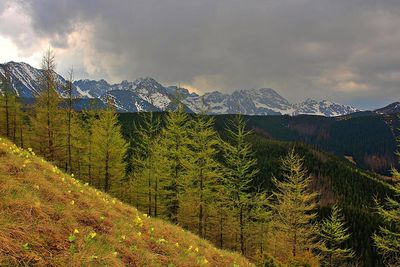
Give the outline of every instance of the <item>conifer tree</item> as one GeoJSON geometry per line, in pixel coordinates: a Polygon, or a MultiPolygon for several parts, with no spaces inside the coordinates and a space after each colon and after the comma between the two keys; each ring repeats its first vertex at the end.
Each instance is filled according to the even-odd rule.
{"type": "Polygon", "coordinates": [[[161,133],[160,144],[160,152],[162,157],[165,162],[164,169],[165,169],[163,177],[166,180],[165,193],[166,216],[174,223],[178,223],[179,196],[182,192],[182,184],[185,173],[184,161],[188,154],[188,149],[187,124],[188,116],[184,111],[184,106],[179,103],[176,110],[167,114],[166,119],[166,125],[161,133]]]}
{"type": "Polygon", "coordinates": [[[64,119],[60,111],[59,105],[61,100],[56,90],[57,86],[57,81],[55,75],[55,58],[52,51],[50,49],[43,55],[42,66],[42,74],[39,78],[39,83],[42,89],[40,93],[36,98],[35,104],[33,108],[32,129],[33,145],[42,155],[51,161],[59,160],[62,154],[63,156],[62,147],[62,127],[64,119]]]}
{"type": "Polygon", "coordinates": [[[159,193],[158,174],[156,168],[156,154],[155,147],[158,140],[157,136],[160,132],[161,124],[160,118],[155,116],[153,112],[141,113],[142,122],[135,126],[136,141],[134,145],[135,146],[133,154],[133,167],[135,175],[135,183],[138,189],[140,187],[140,193],[144,192],[145,198],[145,204],[148,214],[157,217],[157,206],[156,202],[158,198],[157,196],[159,193]]]}
{"type": "Polygon", "coordinates": [[[72,163],[72,131],[73,133],[72,125],[73,109],[72,104],[73,98],[72,100],[73,84],[73,70],[72,67],[68,73],[68,79],[65,86],[64,90],[66,91],[67,95],[67,104],[65,109],[66,111],[66,118],[67,116],[66,125],[66,142],[67,150],[66,148],[67,154],[66,171],[73,172],[72,163]]]}
{"type": "Polygon", "coordinates": [[[1,77],[1,91],[0,100],[1,114],[0,118],[2,134],[8,138],[11,139],[11,126],[12,114],[11,116],[12,105],[15,101],[15,95],[11,88],[9,77],[7,77],[7,71],[3,77],[1,77]]]}
{"type": "Polygon", "coordinates": [[[93,128],[94,124],[99,117],[99,113],[96,106],[94,105],[93,100],[89,100],[89,108],[83,111],[82,116],[83,120],[82,129],[86,134],[82,140],[81,138],[81,142],[84,148],[84,152],[82,161],[82,166],[85,170],[82,171],[90,185],[94,185],[94,181],[93,168],[94,164],[93,159],[93,128]]]}
{"type": "Polygon", "coordinates": [[[121,181],[125,174],[125,166],[124,159],[127,149],[127,145],[121,134],[121,127],[118,122],[117,115],[111,107],[106,108],[108,109],[100,111],[99,119],[94,122],[91,130],[93,134],[92,139],[93,159],[92,159],[94,171],[97,176],[97,185],[100,189],[102,187],[105,192],[109,192],[113,184],[116,184],[121,181]]]}
{"type": "Polygon", "coordinates": [[[20,100],[15,97],[14,100],[15,101],[13,105],[12,116],[12,139],[14,143],[23,148],[24,146],[24,142],[27,129],[27,124],[26,115],[22,107],[24,107],[23,106],[20,100]]]}
{"type": "MultiPolygon", "coordinates": [[[[378,213],[385,222],[385,226],[380,227],[379,232],[374,235],[373,238],[376,246],[380,254],[383,255],[388,266],[400,266],[400,173],[394,168],[391,175],[397,180],[397,182],[394,187],[396,197],[389,197],[386,199],[386,203],[382,204],[377,201],[376,200],[377,210],[378,213]]],[[[397,155],[400,159],[400,154],[398,151],[397,155]]]]}
{"type": "Polygon", "coordinates": [[[189,138],[188,145],[189,149],[187,158],[185,160],[185,166],[186,170],[184,182],[184,191],[180,200],[181,204],[182,221],[186,217],[186,223],[190,228],[195,228],[201,237],[205,238],[206,220],[209,214],[211,204],[215,201],[215,193],[218,181],[222,174],[221,172],[222,168],[220,164],[216,159],[218,151],[219,140],[218,135],[214,129],[214,121],[211,117],[207,117],[203,114],[199,114],[195,119],[190,122],[188,129],[189,138]],[[196,222],[190,226],[190,221],[196,222]],[[191,220],[192,217],[198,218],[194,220],[191,220]]]}
{"type": "Polygon", "coordinates": [[[86,174],[86,156],[88,152],[87,147],[88,149],[87,143],[88,145],[90,135],[86,130],[85,124],[82,118],[82,114],[76,112],[72,112],[71,120],[70,125],[71,132],[70,133],[71,159],[71,164],[69,170],[72,173],[76,174],[78,179],[83,179],[86,174]]]}
{"type": "Polygon", "coordinates": [[[256,159],[255,159],[250,145],[245,139],[252,133],[245,130],[246,124],[242,117],[238,114],[230,121],[230,125],[226,130],[228,138],[228,141],[223,141],[224,158],[226,175],[224,181],[226,188],[228,189],[232,206],[236,214],[238,222],[239,242],[240,251],[245,255],[245,231],[249,218],[250,205],[252,196],[250,188],[253,178],[257,175],[258,171],[256,167],[256,159]]]}
{"type": "Polygon", "coordinates": [[[317,206],[316,201],[317,193],[309,192],[311,177],[307,175],[307,171],[303,166],[303,159],[295,153],[293,148],[282,161],[281,167],[283,171],[283,180],[272,179],[277,189],[272,193],[276,200],[272,205],[274,216],[273,222],[275,241],[275,247],[271,254],[284,263],[306,261],[308,264],[315,260],[312,254],[312,250],[317,246],[316,236],[317,228],[314,221],[317,215],[315,211],[317,206]]]}
{"type": "Polygon", "coordinates": [[[323,259],[323,266],[335,267],[336,266],[343,266],[346,261],[354,257],[354,253],[351,249],[343,247],[343,243],[347,241],[350,237],[350,234],[348,233],[348,229],[345,225],[345,222],[340,209],[336,204],[332,208],[331,215],[327,218],[322,221],[320,230],[319,235],[322,242],[320,249],[322,253],[323,259]]]}

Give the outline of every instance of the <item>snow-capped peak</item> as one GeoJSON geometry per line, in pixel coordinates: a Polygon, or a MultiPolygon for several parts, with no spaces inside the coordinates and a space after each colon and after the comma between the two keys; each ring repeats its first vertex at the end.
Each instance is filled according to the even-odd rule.
{"type": "MultiPolygon", "coordinates": [[[[98,98],[104,102],[108,99],[112,99],[115,106],[122,112],[151,111],[150,110],[164,111],[173,108],[173,101],[179,93],[179,98],[192,112],[198,112],[206,110],[209,114],[230,114],[239,112],[248,115],[273,115],[286,114],[290,115],[309,114],[328,116],[344,115],[358,111],[354,107],[337,104],[327,100],[319,101],[309,99],[297,104],[293,104],[271,88],[258,88],[237,90],[229,94],[216,91],[202,95],[201,96],[186,89],[175,86],[166,87],[150,77],[143,77],[131,82],[126,80],[116,84],[110,84],[103,79],[97,81],[87,79],[74,81],[74,95],[83,98],[98,98]]],[[[35,68],[26,63],[11,62],[4,64],[0,64],[0,75],[10,74],[12,85],[19,96],[33,98],[42,90],[37,80],[43,71],[35,68]]],[[[62,76],[55,74],[60,85],[57,89],[61,95],[65,94],[62,87],[66,82],[62,76]]]]}

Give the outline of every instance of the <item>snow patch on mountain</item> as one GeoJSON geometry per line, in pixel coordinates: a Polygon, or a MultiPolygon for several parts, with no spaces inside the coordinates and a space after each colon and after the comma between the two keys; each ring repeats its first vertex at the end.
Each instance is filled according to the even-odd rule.
{"type": "MultiPolygon", "coordinates": [[[[277,115],[284,114],[291,115],[308,114],[326,116],[336,116],[345,115],[358,111],[353,107],[334,103],[326,100],[320,101],[309,99],[296,105],[291,103],[271,88],[249,89],[243,89],[235,91],[230,94],[226,94],[216,91],[205,94],[201,96],[186,89],[175,86],[166,87],[149,77],[144,77],[131,82],[125,80],[116,84],[110,84],[104,80],[78,80],[73,83],[73,96],[81,98],[98,98],[105,104],[110,102],[121,112],[158,111],[172,110],[176,105],[176,100],[180,100],[185,105],[188,112],[215,114],[230,114],[239,113],[247,115],[277,115]]],[[[42,74],[42,70],[34,68],[28,64],[24,63],[9,62],[4,64],[0,64],[0,73],[3,77],[7,73],[11,79],[12,86],[19,97],[34,98],[41,92],[41,87],[38,81],[42,74]]],[[[66,80],[61,76],[55,73],[58,84],[57,90],[61,96],[66,96],[66,92],[63,88],[66,84],[66,80]]]]}

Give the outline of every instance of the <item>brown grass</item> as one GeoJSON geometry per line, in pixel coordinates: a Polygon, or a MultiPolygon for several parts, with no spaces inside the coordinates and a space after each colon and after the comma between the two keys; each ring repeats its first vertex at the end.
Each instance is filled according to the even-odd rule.
{"type": "Polygon", "coordinates": [[[0,266],[252,266],[246,259],[237,254],[217,249],[208,242],[187,231],[158,219],[150,218],[131,207],[63,173],[50,164],[29,152],[18,148],[5,139],[0,139],[0,266]]]}

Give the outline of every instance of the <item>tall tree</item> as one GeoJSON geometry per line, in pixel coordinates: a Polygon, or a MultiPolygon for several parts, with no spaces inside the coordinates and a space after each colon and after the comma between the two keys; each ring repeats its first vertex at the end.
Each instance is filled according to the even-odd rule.
{"type": "Polygon", "coordinates": [[[89,102],[89,108],[82,111],[82,118],[83,122],[82,129],[87,134],[83,136],[84,138],[80,140],[83,144],[84,150],[82,166],[85,170],[82,171],[90,185],[94,185],[93,166],[94,166],[93,157],[93,128],[94,124],[99,117],[98,107],[95,106],[93,98],[89,102]]]}
{"type": "Polygon", "coordinates": [[[6,71],[3,77],[2,75],[0,82],[1,82],[0,108],[1,106],[1,119],[2,129],[6,130],[2,133],[6,137],[11,139],[12,135],[11,134],[11,126],[13,103],[15,103],[15,94],[12,89],[11,87],[9,75],[6,71]]]}
{"type": "MultiPolygon", "coordinates": [[[[385,226],[380,227],[379,232],[374,235],[373,238],[376,246],[380,254],[383,255],[388,266],[400,266],[400,175],[399,170],[393,169],[392,174],[397,181],[393,189],[395,190],[396,196],[394,197],[389,197],[386,199],[386,203],[382,204],[378,201],[376,201],[377,209],[378,213],[384,221],[385,226]]],[[[400,154],[398,151],[397,155],[400,159],[400,154]]]]}
{"type": "Polygon", "coordinates": [[[160,149],[165,162],[165,170],[164,177],[168,184],[165,187],[166,194],[165,195],[165,200],[167,209],[166,212],[167,218],[176,223],[178,222],[179,196],[182,191],[182,183],[185,173],[184,161],[188,154],[188,147],[187,124],[188,116],[184,111],[184,106],[179,103],[176,110],[167,114],[166,119],[166,125],[161,133],[160,144],[160,149]]]}
{"type": "Polygon", "coordinates": [[[182,203],[181,208],[183,213],[181,217],[189,219],[193,216],[197,217],[195,226],[200,237],[205,237],[206,221],[210,206],[215,200],[215,192],[218,184],[218,180],[222,175],[222,167],[216,158],[218,153],[219,137],[213,127],[215,122],[211,117],[207,117],[203,114],[199,114],[195,119],[190,122],[188,129],[189,140],[188,143],[188,155],[184,161],[186,170],[185,176],[183,193],[180,202],[182,203]],[[193,215],[188,217],[187,214],[193,215]]]}
{"type": "Polygon", "coordinates": [[[161,127],[161,122],[159,117],[152,112],[141,114],[142,120],[138,125],[135,125],[135,135],[136,139],[134,143],[133,160],[134,178],[137,186],[140,186],[140,191],[145,192],[146,195],[145,200],[148,214],[157,217],[157,206],[156,202],[158,198],[158,177],[159,173],[156,172],[156,154],[155,147],[161,127]]]}
{"type": "Polygon", "coordinates": [[[320,249],[322,253],[323,259],[323,266],[335,267],[336,266],[343,266],[347,261],[355,256],[354,252],[350,249],[343,246],[344,243],[350,238],[350,234],[348,233],[348,229],[345,225],[345,221],[340,209],[336,204],[332,208],[331,215],[327,218],[322,221],[320,230],[319,235],[322,242],[320,249]]]}
{"type": "Polygon", "coordinates": [[[92,160],[95,173],[98,177],[97,186],[104,189],[105,192],[109,192],[112,185],[121,181],[125,174],[125,166],[124,159],[127,149],[127,143],[123,138],[121,132],[121,127],[118,122],[117,115],[111,107],[106,108],[108,109],[100,111],[99,119],[94,122],[91,130],[93,134],[92,139],[93,158],[92,160]]]}
{"type": "Polygon", "coordinates": [[[245,139],[252,133],[246,130],[246,124],[241,115],[237,114],[231,121],[226,130],[228,138],[228,141],[223,141],[224,158],[226,175],[225,176],[225,185],[229,191],[230,198],[233,207],[237,216],[239,232],[239,239],[240,251],[245,255],[245,229],[249,220],[249,211],[252,195],[250,188],[253,179],[259,171],[256,167],[256,160],[254,157],[251,146],[245,139]]]}
{"type": "Polygon", "coordinates": [[[317,193],[309,192],[309,188],[311,181],[311,177],[307,175],[307,171],[303,166],[303,159],[298,155],[292,149],[284,159],[282,159],[281,167],[283,171],[283,180],[272,178],[277,190],[273,192],[275,201],[272,205],[274,214],[273,225],[276,244],[272,254],[283,263],[305,261],[311,264],[315,259],[312,254],[312,250],[316,247],[317,243],[315,234],[318,230],[314,221],[317,215],[315,211],[317,206],[316,201],[317,193]]]}
{"type": "Polygon", "coordinates": [[[66,128],[66,136],[67,156],[66,171],[73,172],[72,163],[72,126],[73,108],[72,103],[73,105],[73,69],[71,68],[68,73],[68,78],[65,86],[64,89],[66,92],[67,99],[67,103],[66,108],[65,107],[67,117],[66,128]]]}
{"type": "Polygon", "coordinates": [[[42,61],[42,73],[39,78],[39,82],[41,86],[41,91],[37,97],[33,110],[32,127],[33,145],[43,156],[52,161],[59,159],[60,155],[63,154],[61,145],[62,141],[62,132],[63,118],[59,107],[61,99],[56,90],[57,88],[57,80],[55,76],[55,58],[53,53],[49,48],[44,55],[42,61]]]}

